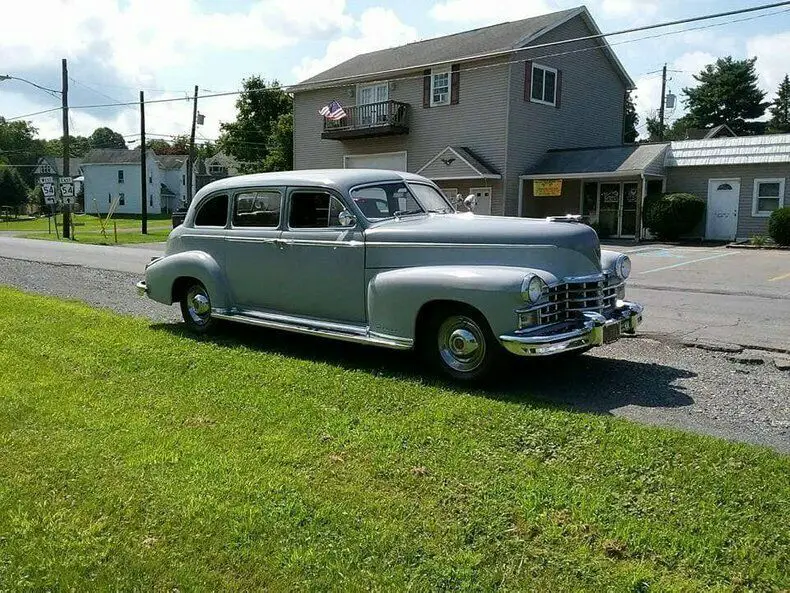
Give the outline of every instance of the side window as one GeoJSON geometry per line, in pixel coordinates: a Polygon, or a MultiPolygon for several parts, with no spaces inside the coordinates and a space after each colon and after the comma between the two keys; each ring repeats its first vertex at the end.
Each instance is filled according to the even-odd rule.
{"type": "Polygon", "coordinates": [[[291,195],[289,222],[290,228],[319,228],[342,227],[337,217],[346,207],[336,198],[325,192],[296,192],[291,195]]]}
{"type": "Polygon", "coordinates": [[[279,225],[281,206],[281,195],[280,191],[267,190],[238,193],[235,197],[233,217],[233,227],[251,227],[274,228],[279,225]]]}
{"type": "Polygon", "coordinates": [[[214,227],[224,227],[227,221],[228,199],[228,195],[217,195],[210,198],[201,205],[197,213],[195,220],[195,226],[200,226],[205,227],[209,226],[214,227]]]}
{"type": "Polygon", "coordinates": [[[122,192],[120,192],[119,195],[119,205],[123,206],[124,204],[125,206],[125,194],[122,192]]]}

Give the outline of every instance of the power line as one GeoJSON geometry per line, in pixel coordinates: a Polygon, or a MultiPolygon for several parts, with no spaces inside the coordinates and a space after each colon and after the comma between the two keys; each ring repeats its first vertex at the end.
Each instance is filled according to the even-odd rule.
{"type": "MultiPolygon", "coordinates": [[[[533,45],[526,47],[492,52],[459,58],[453,61],[468,61],[513,54],[519,52],[615,36],[725,17],[765,10],[790,5],[790,0],[732,11],[694,17],[622,30],[533,45]]],[[[611,43],[609,47],[669,36],[687,32],[729,25],[790,12],[790,8],[780,11],[739,19],[730,20],[725,22],[682,29],[611,43]]],[[[591,51],[600,50],[606,46],[596,45],[591,47],[577,49],[499,63],[468,67],[465,72],[521,63],[529,61],[591,51]]],[[[96,109],[114,107],[124,107],[138,106],[138,102],[129,101],[100,104],[71,106],[70,109],[96,109]]],[[[322,80],[321,85],[354,81],[371,75],[354,75],[322,80]]],[[[205,99],[239,95],[247,91],[237,90],[199,95],[197,99],[205,99]]],[[[157,99],[146,101],[148,105],[153,104],[191,101],[193,97],[185,97],[157,99]]],[[[60,107],[8,118],[6,122],[58,111],[60,107]]],[[[416,70],[424,67],[418,65],[378,72],[376,76],[407,70],[416,70]]],[[[422,74],[386,79],[400,81],[424,78],[422,74]]],[[[264,92],[271,89],[255,89],[249,92],[264,92]]],[[[281,88],[298,87],[298,84],[281,86],[281,88]]],[[[425,68],[433,64],[424,64],[425,68]]]]}

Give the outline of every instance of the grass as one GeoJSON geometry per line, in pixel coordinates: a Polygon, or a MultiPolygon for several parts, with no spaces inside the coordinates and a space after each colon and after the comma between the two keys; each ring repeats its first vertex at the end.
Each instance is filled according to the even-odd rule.
{"type": "Polygon", "coordinates": [[[515,591],[769,591],[790,588],[790,459],[768,450],[540,404],[525,390],[472,392],[420,379],[410,371],[412,360],[402,355],[262,331],[226,330],[214,339],[195,340],[181,333],[180,326],[163,326],[0,287],[3,306],[0,318],[0,589],[97,590],[492,590],[515,591]]]}
{"type": "MultiPolygon", "coordinates": [[[[33,219],[16,221],[12,219],[0,223],[0,230],[9,231],[37,231],[46,232],[51,228],[53,235],[55,230],[46,216],[33,219]]],[[[95,214],[80,214],[72,216],[78,234],[82,231],[93,231],[100,232],[101,226],[99,219],[95,214]]],[[[140,228],[141,221],[140,216],[115,214],[111,220],[108,228],[112,230],[112,221],[115,221],[119,229],[125,229],[140,228]]],[[[148,216],[150,226],[165,226],[171,219],[169,214],[153,214],[148,216]]],[[[62,228],[62,215],[58,214],[57,219],[58,227],[62,228]]],[[[106,215],[101,218],[106,221],[106,215]]]]}
{"type": "Polygon", "coordinates": [[[19,235],[24,238],[66,242],[74,242],[87,244],[108,245],[120,245],[159,242],[166,241],[172,228],[166,227],[149,225],[149,231],[145,236],[136,229],[118,229],[117,238],[112,229],[108,230],[106,237],[97,231],[82,231],[77,229],[74,239],[64,239],[56,234],[32,233],[19,235]]]}

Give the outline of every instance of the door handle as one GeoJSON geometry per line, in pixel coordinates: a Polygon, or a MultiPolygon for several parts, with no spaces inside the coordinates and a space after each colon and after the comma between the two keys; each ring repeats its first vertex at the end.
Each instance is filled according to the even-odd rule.
{"type": "Polygon", "coordinates": [[[286,243],[285,239],[277,238],[273,240],[274,245],[278,247],[281,251],[283,249],[286,243]]]}

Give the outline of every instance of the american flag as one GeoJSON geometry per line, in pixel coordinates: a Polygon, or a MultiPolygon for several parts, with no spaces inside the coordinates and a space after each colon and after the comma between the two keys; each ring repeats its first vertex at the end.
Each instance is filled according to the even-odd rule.
{"type": "Polygon", "coordinates": [[[323,107],[318,113],[328,120],[336,121],[342,119],[346,117],[346,113],[343,108],[338,101],[332,100],[329,104],[323,107]]]}

